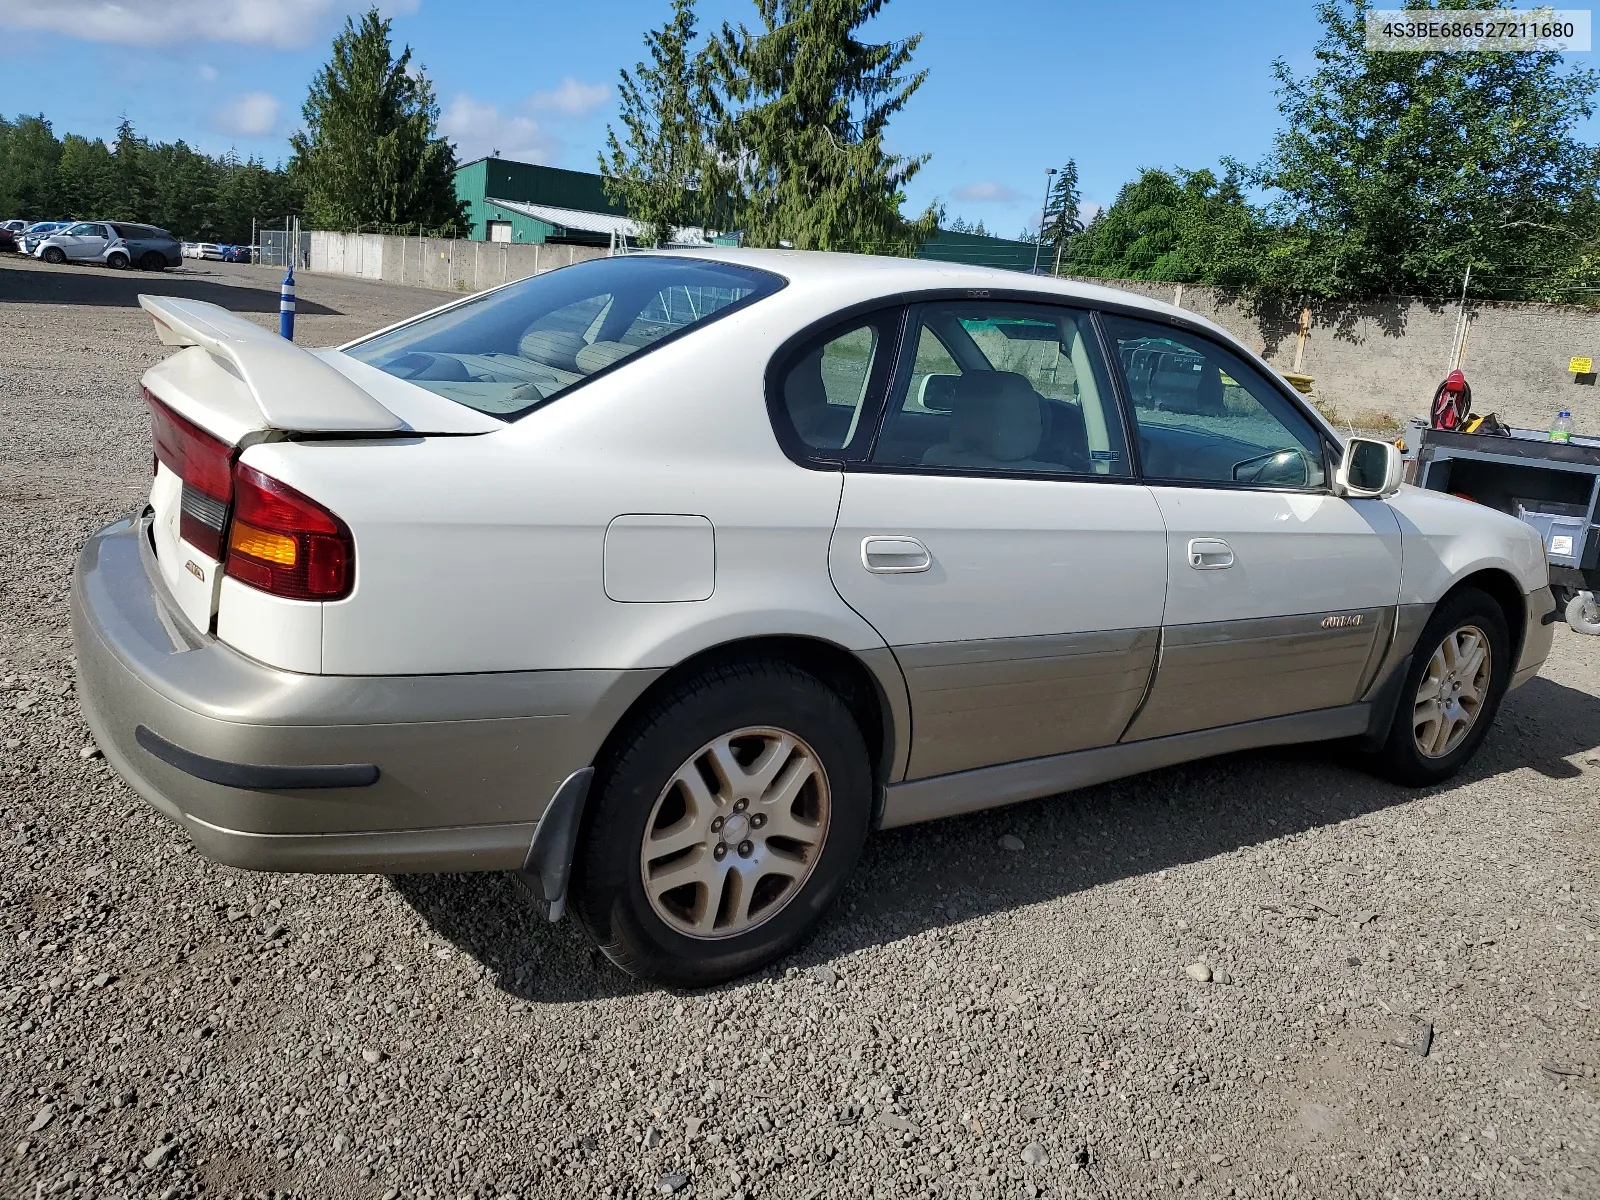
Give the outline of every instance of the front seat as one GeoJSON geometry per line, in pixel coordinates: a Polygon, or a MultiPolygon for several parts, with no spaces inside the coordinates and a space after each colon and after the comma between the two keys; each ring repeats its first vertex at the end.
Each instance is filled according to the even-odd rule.
{"type": "Polygon", "coordinates": [[[948,441],[930,448],[922,457],[922,465],[1061,472],[1063,465],[1035,459],[1044,430],[1038,396],[1023,376],[1012,372],[989,371],[964,374],[954,381],[950,396],[952,410],[948,441]]]}

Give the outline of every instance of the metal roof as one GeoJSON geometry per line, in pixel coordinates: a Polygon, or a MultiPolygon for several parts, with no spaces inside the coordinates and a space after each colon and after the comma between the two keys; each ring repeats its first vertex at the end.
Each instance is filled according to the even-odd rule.
{"type": "MultiPolygon", "coordinates": [[[[483,202],[569,230],[608,235],[618,234],[637,240],[643,235],[640,223],[624,216],[518,201],[486,197],[483,202]]],[[[686,228],[678,230],[672,245],[697,246],[709,245],[709,240],[701,228],[686,228]]]]}

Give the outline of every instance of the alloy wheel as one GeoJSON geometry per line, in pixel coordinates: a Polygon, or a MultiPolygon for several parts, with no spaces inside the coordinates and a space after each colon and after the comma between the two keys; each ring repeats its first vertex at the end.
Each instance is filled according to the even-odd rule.
{"type": "Polygon", "coordinates": [[[1478,626],[1470,624],[1460,626],[1447,635],[1433,653],[1419,683],[1414,702],[1413,735],[1417,750],[1426,758],[1443,758],[1457,748],[1475,725],[1488,694],[1493,665],[1489,638],[1478,626]]]}
{"type": "Polygon", "coordinates": [[[745,933],[775,917],[801,890],[821,857],[831,818],[831,795],[826,772],[817,753],[794,733],[772,727],[748,727],[720,736],[698,749],[674,773],[652,808],[639,855],[644,891],[654,913],[674,930],[695,938],[718,939],[745,933]]]}

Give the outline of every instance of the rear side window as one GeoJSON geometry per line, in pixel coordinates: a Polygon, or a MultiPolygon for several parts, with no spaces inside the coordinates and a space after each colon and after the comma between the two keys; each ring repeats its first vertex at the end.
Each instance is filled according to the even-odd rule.
{"type": "Polygon", "coordinates": [[[602,371],[710,320],[777,292],[785,282],[777,275],[741,266],[686,258],[618,256],[541,274],[345,348],[352,357],[486,414],[514,420],[602,371]]]}
{"type": "Polygon", "coordinates": [[[915,309],[907,331],[915,351],[892,396],[872,460],[885,466],[991,474],[1072,475],[1124,478],[1132,474],[1122,421],[1088,313],[1051,305],[993,301],[934,302],[915,309]]]}

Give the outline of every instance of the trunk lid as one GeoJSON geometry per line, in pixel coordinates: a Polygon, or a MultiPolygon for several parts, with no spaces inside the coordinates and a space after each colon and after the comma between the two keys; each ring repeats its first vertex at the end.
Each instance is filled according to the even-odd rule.
{"type": "Polygon", "coordinates": [[[235,461],[241,451],[257,442],[290,438],[390,439],[429,436],[471,436],[504,428],[503,423],[365,366],[336,351],[309,351],[217,305],[175,297],[140,295],[139,304],[152,318],[162,344],[182,348],[144,374],[142,381],[166,453],[157,463],[151,494],[154,547],[163,578],[187,618],[199,629],[209,630],[216,610],[230,499],[213,484],[200,484],[198,475],[214,481],[216,460],[235,461]],[[184,447],[205,463],[184,469],[184,447]],[[214,536],[193,537],[195,529],[214,530],[214,536]],[[180,419],[175,423],[161,411],[163,407],[180,419]]]}

